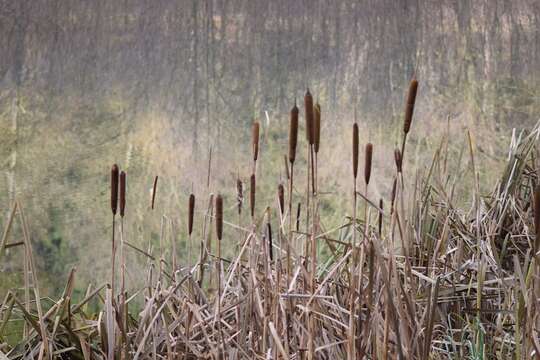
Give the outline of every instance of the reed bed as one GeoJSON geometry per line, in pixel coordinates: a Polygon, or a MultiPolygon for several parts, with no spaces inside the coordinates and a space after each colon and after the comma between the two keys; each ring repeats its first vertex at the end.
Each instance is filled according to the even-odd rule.
{"type": "MultiPolygon", "coordinates": [[[[253,165],[249,187],[249,221],[242,221],[243,185],[239,178],[231,197],[209,194],[208,208],[196,211],[195,195],[189,195],[187,227],[187,252],[200,245],[200,258],[193,264],[167,263],[138,248],[148,257],[151,268],[160,268],[160,277],[149,276],[145,288],[133,294],[124,293],[123,279],[120,293],[110,284],[88,289],[83,300],[73,304],[74,271],[70,274],[61,299],[45,302],[40,296],[27,229],[22,243],[8,242],[11,225],[17,217],[26,224],[21,205],[15,202],[0,244],[0,259],[7,247],[22,247],[25,266],[33,280],[24,283],[25,298],[15,289],[0,300],[0,340],[11,322],[22,321],[26,326],[18,344],[1,344],[0,351],[10,359],[219,359],[530,359],[540,355],[539,326],[539,278],[540,194],[537,161],[539,126],[512,139],[506,168],[492,193],[480,196],[476,187],[470,207],[458,207],[453,201],[455,181],[447,169],[443,147],[436,151],[429,173],[416,178],[413,169],[404,168],[406,138],[410,136],[418,82],[413,80],[407,97],[401,150],[396,150],[392,192],[389,199],[372,199],[368,187],[377,168],[373,162],[373,144],[365,144],[364,186],[357,190],[358,163],[360,148],[357,123],[352,126],[352,149],[351,198],[341,200],[350,203],[354,216],[344,216],[342,225],[328,229],[319,212],[318,182],[313,180],[313,192],[309,187],[310,174],[317,174],[317,161],[308,162],[308,191],[303,195],[294,189],[293,167],[296,159],[299,109],[295,105],[291,111],[286,185],[278,183],[275,203],[256,208],[256,163],[259,159],[259,123],[253,123],[253,165]],[[226,259],[221,255],[223,246],[237,246],[235,256],[226,259]],[[300,229],[300,203],[306,204],[306,229],[300,229]],[[204,230],[202,238],[192,240],[194,223],[200,223],[204,230]],[[135,298],[144,298],[141,311],[129,309],[135,298]],[[90,302],[98,302],[100,311],[91,314],[87,308],[90,302]],[[320,248],[327,248],[331,256],[322,259],[317,255],[320,248]],[[227,219],[227,208],[235,209],[235,219],[227,219]],[[293,213],[293,203],[298,203],[298,210],[293,213]],[[210,272],[205,282],[203,269],[210,272]]],[[[319,152],[321,108],[307,91],[304,105],[315,108],[307,112],[307,146],[310,157],[319,152]]],[[[111,204],[113,220],[117,210],[118,168],[112,170],[111,204]]],[[[129,217],[129,204],[125,205],[125,172],[120,178],[120,215],[129,217]]],[[[151,199],[154,209],[157,175],[151,199]]],[[[470,145],[470,160],[474,164],[474,147],[470,145]]]]}

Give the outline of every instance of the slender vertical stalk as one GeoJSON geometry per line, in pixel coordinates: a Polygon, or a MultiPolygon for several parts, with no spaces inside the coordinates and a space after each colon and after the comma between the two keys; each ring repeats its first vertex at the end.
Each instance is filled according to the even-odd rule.
{"type": "Polygon", "coordinates": [[[357,264],[356,234],[357,202],[357,180],[358,170],[359,148],[359,131],[356,121],[353,125],[352,153],[353,169],[353,205],[352,228],[352,263],[350,271],[349,308],[350,313],[349,318],[349,329],[347,353],[347,359],[351,360],[355,359],[356,353],[355,348],[356,324],[354,320],[355,312],[356,290],[356,273],[355,268],[357,264]]]}
{"type": "Polygon", "coordinates": [[[195,195],[193,193],[189,195],[188,210],[188,257],[187,261],[189,273],[191,274],[192,268],[191,270],[192,248],[192,236],[194,220],[195,199],[195,195]]]}
{"type": "Polygon", "coordinates": [[[115,217],[117,213],[118,205],[119,178],[119,170],[118,165],[114,164],[111,170],[111,210],[113,215],[112,218],[112,247],[111,270],[111,285],[113,298],[115,293],[115,254],[116,250],[115,237],[115,229],[116,221],[115,217]]]}
{"type": "Polygon", "coordinates": [[[120,183],[119,185],[120,215],[121,219],[120,228],[120,250],[121,272],[120,304],[120,320],[122,328],[121,347],[122,358],[125,358],[125,335],[127,332],[127,319],[126,304],[125,281],[125,268],[124,235],[124,220],[126,201],[126,173],[121,170],[119,179],[120,183]]]}
{"type": "Polygon", "coordinates": [[[225,344],[224,342],[221,323],[221,299],[222,295],[221,278],[222,259],[221,256],[221,244],[223,232],[223,200],[222,195],[218,194],[215,201],[216,221],[217,248],[217,284],[218,288],[217,305],[217,318],[221,344],[223,353],[225,344]]]}

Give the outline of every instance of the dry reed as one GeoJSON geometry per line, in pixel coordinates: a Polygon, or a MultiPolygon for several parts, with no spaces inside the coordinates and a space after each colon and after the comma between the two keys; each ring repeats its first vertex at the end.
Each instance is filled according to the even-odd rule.
{"type": "Polygon", "coordinates": [[[401,152],[399,149],[395,149],[394,152],[394,156],[396,168],[398,173],[401,173],[402,171],[402,159],[401,152]]]}

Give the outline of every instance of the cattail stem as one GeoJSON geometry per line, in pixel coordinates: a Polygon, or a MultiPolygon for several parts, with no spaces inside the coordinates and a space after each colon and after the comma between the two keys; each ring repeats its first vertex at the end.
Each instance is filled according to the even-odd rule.
{"type": "Polygon", "coordinates": [[[124,235],[124,220],[126,201],[126,173],[121,170],[119,178],[119,190],[120,212],[120,250],[121,272],[120,305],[120,321],[122,329],[121,334],[121,339],[122,354],[125,350],[124,346],[126,341],[125,336],[127,332],[127,320],[126,305],[125,282],[125,268],[124,235]]]}
{"type": "Polygon", "coordinates": [[[294,177],[294,160],[290,164],[290,173],[288,205],[289,211],[288,210],[289,222],[289,227],[288,232],[289,234],[288,239],[286,242],[286,250],[287,264],[286,268],[287,276],[287,288],[289,287],[291,279],[291,243],[293,240],[292,223],[293,219],[292,212],[292,205],[294,177]]]}
{"type": "MultiPolygon", "coordinates": [[[[356,328],[356,323],[354,317],[355,313],[356,289],[357,276],[355,271],[357,263],[356,233],[357,203],[357,179],[358,169],[359,147],[359,131],[356,121],[353,125],[352,153],[353,185],[353,205],[352,228],[352,262],[349,277],[350,281],[349,300],[349,309],[350,313],[349,318],[349,328],[347,354],[347,360],[353,360],[356,356],[355,346],[356,328]]],[[[362,268],[361,263],[359,268],[362,268]]]]}
{"type": "Polygon", "coordinates": [[[188,245],[187,243],[188,249],[188,262],[187,260],[189,272],[191,275],[192,268],[191,270],[192,248],[192,237],[194,218],[195,201],[195,197],[194,194],[190,194],[189,198],[188,207],[188,245]]]}
{"type": "Polygon", "coordinates": [[[217,245],[217,285],[218,289],[217,304],[217,316],[219,336],[221,344],[221,349],[219,350],[221,359],[221,353],[225,352],[225,344],[222,330],[221,317],[221,300],[223,291],[221,282],[222,264],[221,245],[223,226],[223,205],[221,195],[216,198],[216,219],[217,245]]]}
{"type": "Polygon", "coordinates": [[[116,251],[115,234],[115,225],[116,227],[115,217],[117,212],[118,204],[119,182],[119,170],[118,165],[114,164],[111,170],[111,210],[113,215],[112,218],[112,255],[111,262],[111,284],[112,296],[115,297],[115,255],[116,251]]]}

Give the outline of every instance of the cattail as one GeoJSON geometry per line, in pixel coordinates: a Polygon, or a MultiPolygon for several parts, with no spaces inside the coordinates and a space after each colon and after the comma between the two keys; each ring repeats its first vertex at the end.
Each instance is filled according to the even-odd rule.
{"type": "Polygon", "coordinates": [[[379,205],[380,213],[379,211],[378,226],[379,237],[381,237],[382,231],[382,227],[383,215],[382,210],[383,212],[383,200],[384,199],[380,198],[379,205]]]}
{"type": "Polygon", "coordinates": [[[393,185],[391,195],[391,209],[395,208],[394,207],[396,197],[397,183],[397,179],[395,176],[393,183],[393,185]]]}
{"type": "Polygon", "coordinates": [[[253,156],[253,160],[257,162],[259,150],[259,134],[260,126],[259,122],[254,122],[252,128],[252,138],[253,156]]]}
{"type": "Polygon", "coordinates": [[[301,208],[301,203],[299,202],[297,206],[297,210],[296,225],[296,231],[299,231],[300,222],[301,208]]]}
{"type": "Polygon", "coordinates": [[[152,196],[151,207],[152,211],[154,208],[155,198],[157,190],[157,188],[158,176],[156,175],[154,180],[153,187],[152,196]]]}
{"type": "Polygon", "coordinates": [[[313,99],[311,94],[308,88],[304,98],[305,107],[306,127],[306,138],[310,145],[314,145],[314,120],[313,103],[313,99]]]}
{"type": "Polygon", "coordinates": [[[115,163],[112,167],[111,172],[111,208],[113,215],[116,215],[117,211],[118,203],[118,196],[119,174],[119,169],[118,167],[115,163]]]}
{"type": "Polygon", "coordinates": [[[401,152],[399,149],[395,149],[394,154],[395,162],[398,174],[402,172],[402,157],[401,152]]]}
{"type": "Polygon", "coordinates": [[[294,106],[291,111],[290,116],[289,139],[289,162],[294,163],[296,155],[297,140],[298,134],[298,122],[299,110],[295,102],[294,106]]]}
{"type": "Polygon", "coordinates": [[[371,173],[372,163],[373,145],[371,143],[367,143],[365,151],[366,151],[365,157],[366,155],[365,162],[365,181],[366,185],[368,185],[370,180],[371,173]]]}
{"type": "Polygon", "coordinates": [[[119,195],[120,207],[120,217],[124,217],[125,212],[126,198],[126,174],[123,170],[120,173],[120,191],[119,195]]]}
{"type": "Polygon", "coordinates": [[[537,185],[535,189],[534,196],[534,215],[535,237],[534,248],[533,247],[534,254],[532,255],[536,256],[536,254],[540,249],[540,185],[537,185]]]}
{"type": "Polygon", "coordinates": [[[321,108],[318,102],[315,106],[314,109],[314,150],[316,154],[319,150],[320,140],[321,117],[321,108]]]}
{"type": "Polygon", "coordinates": [[[269,256],[271,261],[273,261],[273,246],[272,233],[271,224],[269,223],[267,223],[267,230],[268,242],[269,256]]]}
{"type": "Polygon", "coordinates": [[[352,152],[353,156],[353,175],[355,179],[357,178],[358,168],[359,148],[359,132],[357,123],[353,123],[353,148],[352,152]]]}
{"type": "Polygon", "coordinates": [[[241,180],[239,179],[237,179],[237,201],[238,213],[240,216],[242,211],[243,197],[243,184],[241,180]]]}
{"type": "Polygon", "coordinates": [[[256,179],[255,174],[252,174],[250,178],[250,204],[251,216],[254,217],[255,211],[255,202],[256,188],[255,190],[256,184],[256,179]]]}
{"type": "Polygon", "coordinates": [[[222,197],[219,193],[215,200],[216,216],[216,232],[218,240],[221,241],[223,232],[223,201],[222,197]]]}
{"type": "Polygon", "coordinates": [[[193,230],[194,217],[195,201],[195,196],[194,194],[190,194],[189,198],[188,225],[188,235],[191,235],[193,230]]]}
{"type": "Polygon", "coordinates": [[[403,130],[406,135],[409,132],[412,120],[417,92],[418,86],[418,81],[415,79],[413,79],[410,84],[408,94],[405,113],[404,127],[403,130]]]}
{"type": "Polygon", "coordinates": [[[278,198],[281,215],[283,216],[284,212],[284,191],[285,193],[284,186],[281,184],[279,184],[278,187],[278,198]]]}

